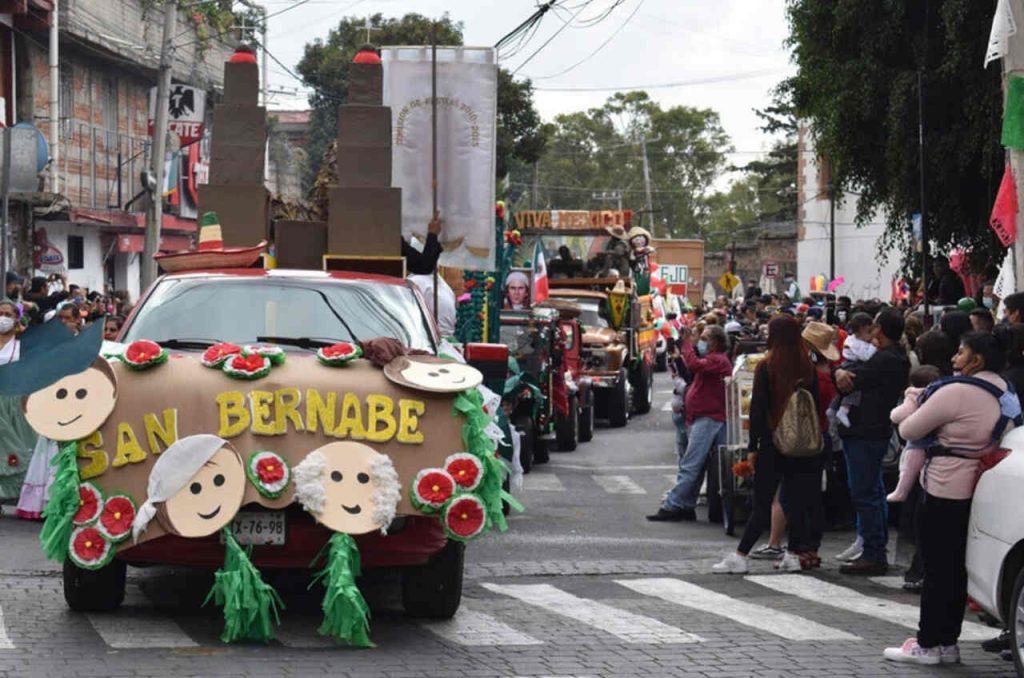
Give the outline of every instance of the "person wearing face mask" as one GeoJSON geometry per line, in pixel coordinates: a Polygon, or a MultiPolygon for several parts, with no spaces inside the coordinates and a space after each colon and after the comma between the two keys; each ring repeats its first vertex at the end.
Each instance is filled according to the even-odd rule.
{"type": "Polygon", "coordinates": [[[684,338],[681,347],[683,363],[692,376],[692,381],[686,390],[684,406],[687,443],[685,452],[680,459],[676,483],[666,496],[657,513],[646,516],[649,521],[664,522],[696,521],[695,508],[707,458],[713,446],[724,444],[726,412],[725,401],[725,378],[732,375],[732,365],[726,354],[727,339],[724,329],[718,325],[708,325],[700,334],[695,347],[691,340],[684,338]]]}
{"type": "MultiPolygon", "coordinates": [[[[25,420],[22,410],[21,396],[0,396],[0,500],[17,499],[19,495],[35,442],[36,436],[25,420]]],[[[21,351],[20,330],[20,313],[17,305],[12,299],[1,299],[0,304],[0,367],[19,361],[21,351]]]]}

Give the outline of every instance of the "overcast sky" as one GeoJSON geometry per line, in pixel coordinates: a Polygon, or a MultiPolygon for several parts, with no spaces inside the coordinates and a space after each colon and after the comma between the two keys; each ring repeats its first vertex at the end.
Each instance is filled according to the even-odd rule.
{"type": "MultiPolygon", "coordinates": [[[[717,110],[738,154],[731,159],[737,163],[752,160],[772,142],[758,130],[758,120],[751,109],[768,105],[770,88],[793,71],[783,44],[787,34],[783,0],[593,0],[584,8],[584,0],[565,0],[563,10],[546,14],[537,32],[518,54],[502,59],[502,66],[534,80],[536,106],[544,118],[600,105],[617,88],[686,83],[682,86],[647,89],[664,108],[678,104],[717,110]],[[617,2],[621,2],[605,19],[593,22],[617,2]],[[614,88],[607,91],[554,91],[570,89],[614,88]],[[524,64],[550,38],[550,43],[524,64]],[[581,60],[581,65],[559,75],[581,60]],[[571,21],[578,8],[582,12],[571,21]]],[[[536,0],[307,0],[266,0],[270,17],[269,52],[294,71],[305,44],[325,35],[345,16],[365,17],[377,13],[397,17],[410,12],[439,17],[447,11],[453,19],[464,23],[464,44],[475,46],[491,46],[536,10],[536,0]]],[[[294,89],[302,84],[271,62],[269,83],[272,89],[294,89]]],[[[306,108],[305,97],[275,94],[271,108],[306,108]]]]}

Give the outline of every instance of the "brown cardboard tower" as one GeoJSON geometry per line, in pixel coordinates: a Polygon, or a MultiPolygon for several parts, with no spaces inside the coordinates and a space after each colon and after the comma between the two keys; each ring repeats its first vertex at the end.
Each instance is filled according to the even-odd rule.
{"type": "Polygon", "coordinates": [[[401,257],[401,189],[391,187],[392,140],[390,107],[382,106],[383,71],[376,49],[365,47],[359,51],[350,67],[348,102],[339,108],[337,147],[338,184],[329,188],[328,255],[342,257],[401,257]]]}
{"type": "Polygon", "coordinates": [[[265,149],[267,138],[266,109],[258,105],[259,87],[259,70],[252,50],[243,46],[224,64],[225,100],[214,109],[211,145],[209,184],[199,186],[199,213],[216,212],[220,220],[225,247],[240,247],[251,246],[267,238],[269,223],[269,195],[264,185],[265,149]]]}

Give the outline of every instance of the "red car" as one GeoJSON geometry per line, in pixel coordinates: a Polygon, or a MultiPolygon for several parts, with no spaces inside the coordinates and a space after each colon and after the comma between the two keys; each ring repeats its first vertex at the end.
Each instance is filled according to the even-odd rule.
{"type": "MultiPolygon", "coordinates": [[[[334,272],[247,269],[227,269],[165,275],[152,286],[129,317],[118,338],[124,343],[147,338],[170,350],[200,352],[223,340],[241,345],[262,342],[274,343],[289,351],[312,351],[339,341],[362,341],[377,337],[394,337],[408,347],[436,353],[440,335],[416,288],[401,278],[334,272]]],[[[404,609],[413,616],[452,617],[460,605],[464,551],[461,543],[448,540],[438,519],[416,515],[397,517],[385,536],[376,534],[356,536],[364,568],[402,568],[404,609]]],[[[217,535],[197,540],[167,535],[121,551],[111,565],[95,572],[64,563],[64,596],[72,610],[115,609],[123,600],[126,566],[171,565],[216,568],[223,562],[224,550],[217,535]]],[[[307,568],[332,534],[294,503],[285,512],[286,531],[279,545],[256,545],[251,556],[260,568],[307,568]]],[[[239,511],[267,511],[263,507],[251,505],[239,511]]]]}

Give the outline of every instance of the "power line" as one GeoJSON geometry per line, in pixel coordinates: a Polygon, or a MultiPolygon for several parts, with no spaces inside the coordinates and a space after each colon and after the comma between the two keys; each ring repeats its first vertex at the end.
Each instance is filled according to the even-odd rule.
{"type": "Polygon", "coordinates": [[[617,92],[656,89],[663,89],[708,84],[713,84],[751,79],[782,73],[783,69],[774,68],[729,75],[675,82],[628,86],[584,87],[535,87],[534,91],[561,92],[617,92]]]}
{"type": "Polygon", "coordinates": [[[535,51],[513,71],[512,75],[514,75],[518,72],[531,61],[549,44],[569,26],[570,22],[578,16],[588,6],[589,2],[588,3],[582,4],[569,22],[566,22],[535,51]]]}
{"type": "Polygon", "coordinates": [[[309,3],[311,0],[297,0],[289,6],[282,9],[269,14],[265,17],[268,21],[271,18],[292,10],[302,6],[309,3]]]}
{"type": "Polygon", "coordinates": [[[615,38],[631,21],[643,5],[646,0],[639,0],[639,2],[633,11],[619,27],[603,42],[592,52],[588,56],[565,69],[557,73],[550,75],[531,78],[534,80],[543,80],[558,77],[570,72],[595,56],[615,38]]]}

